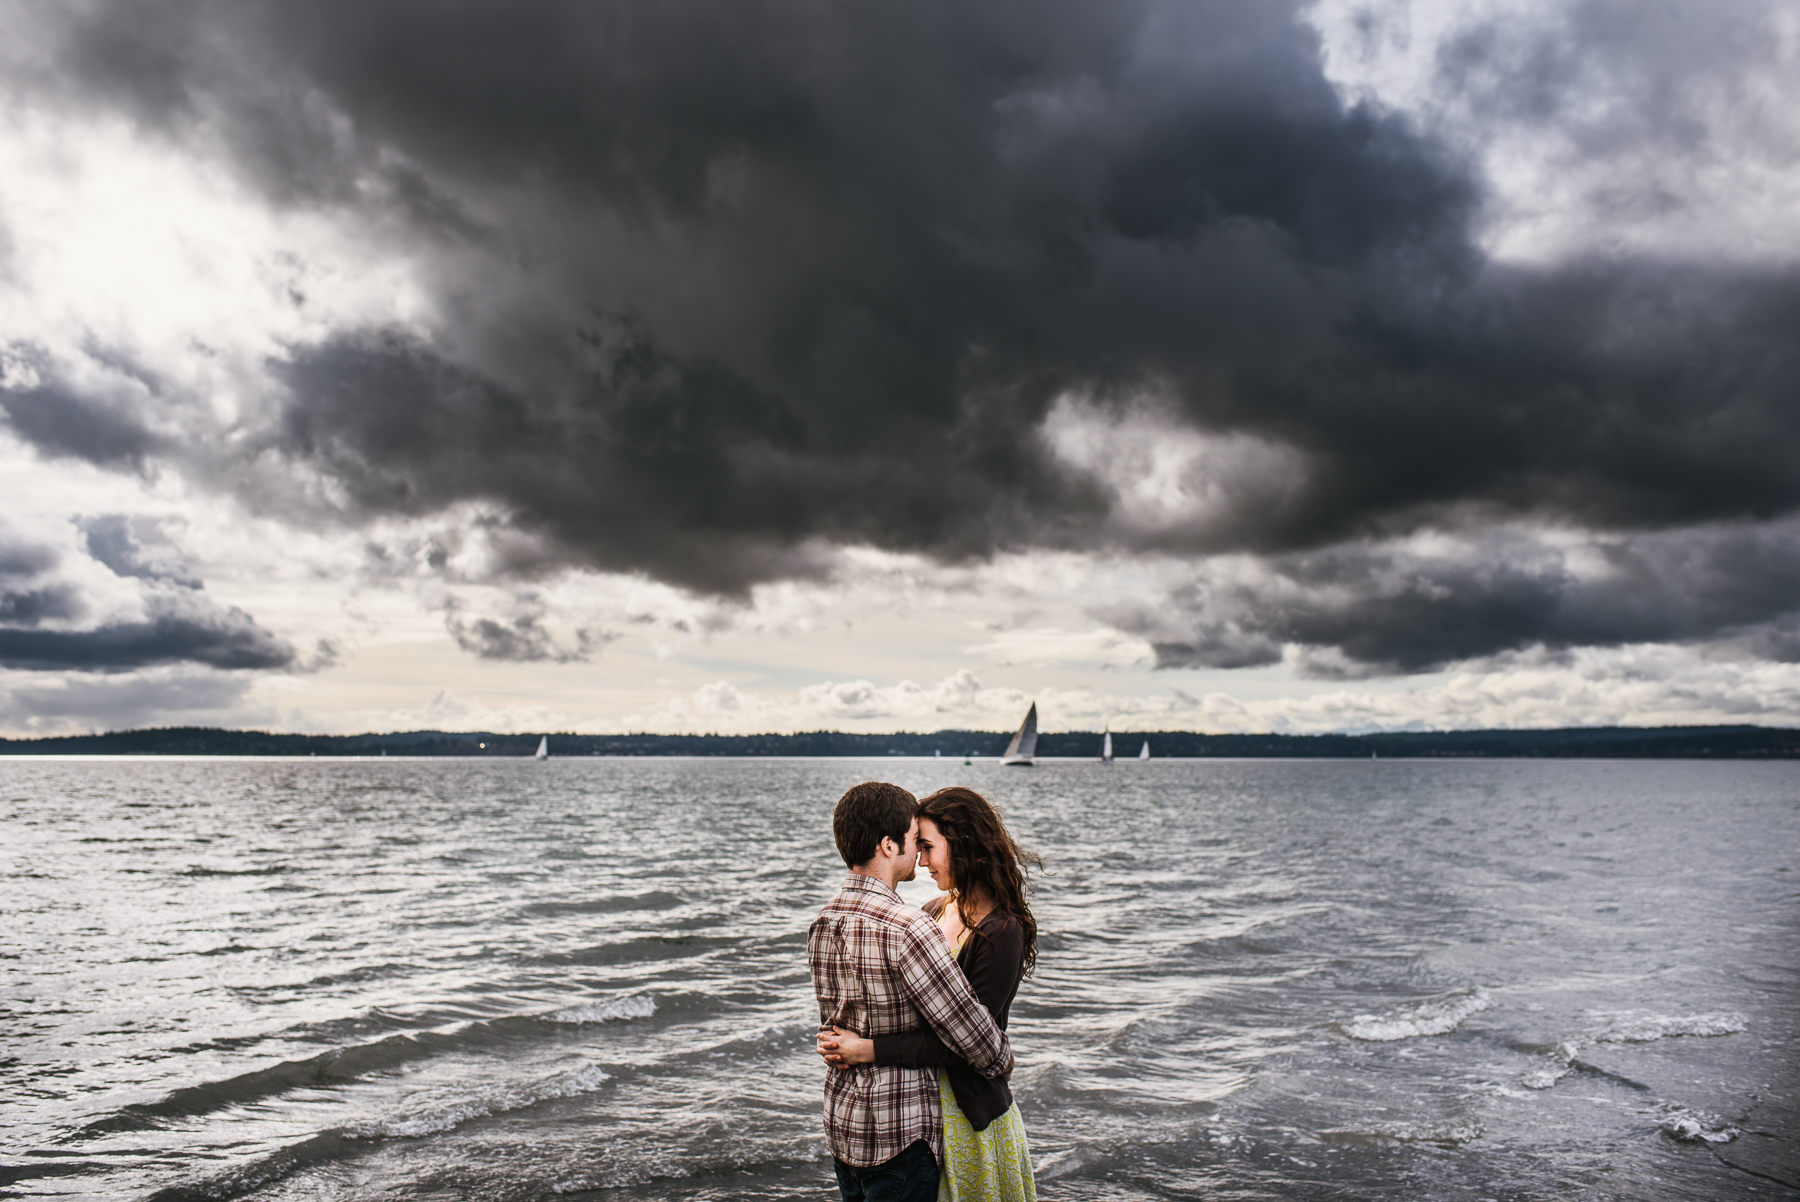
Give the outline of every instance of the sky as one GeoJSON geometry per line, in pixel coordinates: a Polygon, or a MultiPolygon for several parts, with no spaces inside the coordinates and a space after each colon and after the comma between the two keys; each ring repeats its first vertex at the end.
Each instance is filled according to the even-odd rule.
{"type": "Polygon", "coordinates": [[[1012,728],[1035,699],[1045,730],[1311,731],[1800,721],[1800,12],[1775,0],[1319,0],[509,0],[0,0],[0,627],[0,733],[27,735],[186,724],[290,730],[861,731],[1012,728]]]}

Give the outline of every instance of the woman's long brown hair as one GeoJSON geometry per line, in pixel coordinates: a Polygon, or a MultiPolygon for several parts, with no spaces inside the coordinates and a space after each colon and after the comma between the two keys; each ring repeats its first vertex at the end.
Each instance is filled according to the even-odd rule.
{"type": "Polygon", "coordinates": [[[949,850],[951,883],[965,928],[975,929],[962,905],[976,892],[985,892],[999,912],[1013,916],[1021,925],[1024,938],[1023,972],[1030,973],[1037,957],[1037,926],[1027,900],[1028,884],[1024,866],[1042,869],[1041,858],[1020,848],[1006,830],[996,809],[979,793],[958,785],[939,790],[919,802],[919,818],[932,820],[944,839],[949,850]]]}

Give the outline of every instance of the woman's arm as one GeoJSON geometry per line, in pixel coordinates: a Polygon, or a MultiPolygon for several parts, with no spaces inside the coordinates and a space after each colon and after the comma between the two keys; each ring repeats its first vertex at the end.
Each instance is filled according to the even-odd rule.
{"type": "MultiPolygon", "coordinates": [[[[975,997],[993,1015],[1004,1014],[1017,988],[1023,962],[1023,933],[1016,920],[983,925],[987,928],[972,934],[961,963],[975,997]]],[[[920,1068],[963,1064],[962,1059],[945,1046],[929,1026],[914,1030],[877,1037],[871,1041],[872,1059],[868,1061],[876,1064],[920,1068]]]]}

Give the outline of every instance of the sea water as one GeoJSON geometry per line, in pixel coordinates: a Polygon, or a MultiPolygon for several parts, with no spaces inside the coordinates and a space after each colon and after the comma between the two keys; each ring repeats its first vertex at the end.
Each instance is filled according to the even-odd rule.
{"type": "Polygon", "coordinates": [[[0,1193],[17,1197],[273,1199],[830,1198],[833,1180],[823,1144],[804,931],[844,875],[828,834],[832,804],[849,784],[880,777],[922,793],[953,782],[983,790],[1046,864],[1035,893],[1042,955],[1013,1008],[1017,1095],[1045,1199],[1719,1199],[1800,1197],[1796,1044],[1800,1029],[1800,765],[1788,763],[1297,761],[1045,762],[1030,770],[947,760],[552,759],[548,761],[388,760],[0,760],[0,1193]]]}

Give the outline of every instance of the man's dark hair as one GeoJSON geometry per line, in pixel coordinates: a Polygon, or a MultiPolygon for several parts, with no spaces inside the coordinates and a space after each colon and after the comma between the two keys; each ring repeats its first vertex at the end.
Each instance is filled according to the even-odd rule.
{"type": "Polygon", "coordinates": [[[847,866],[858,867],[870,861],[883,838],[891,838],[904,848],[908,830],[917,812],[918,803],[913,794],[894,784],[870,781],[854,786],[841,797],[834,811],[833,828],[837,847],[847,866]]]}

